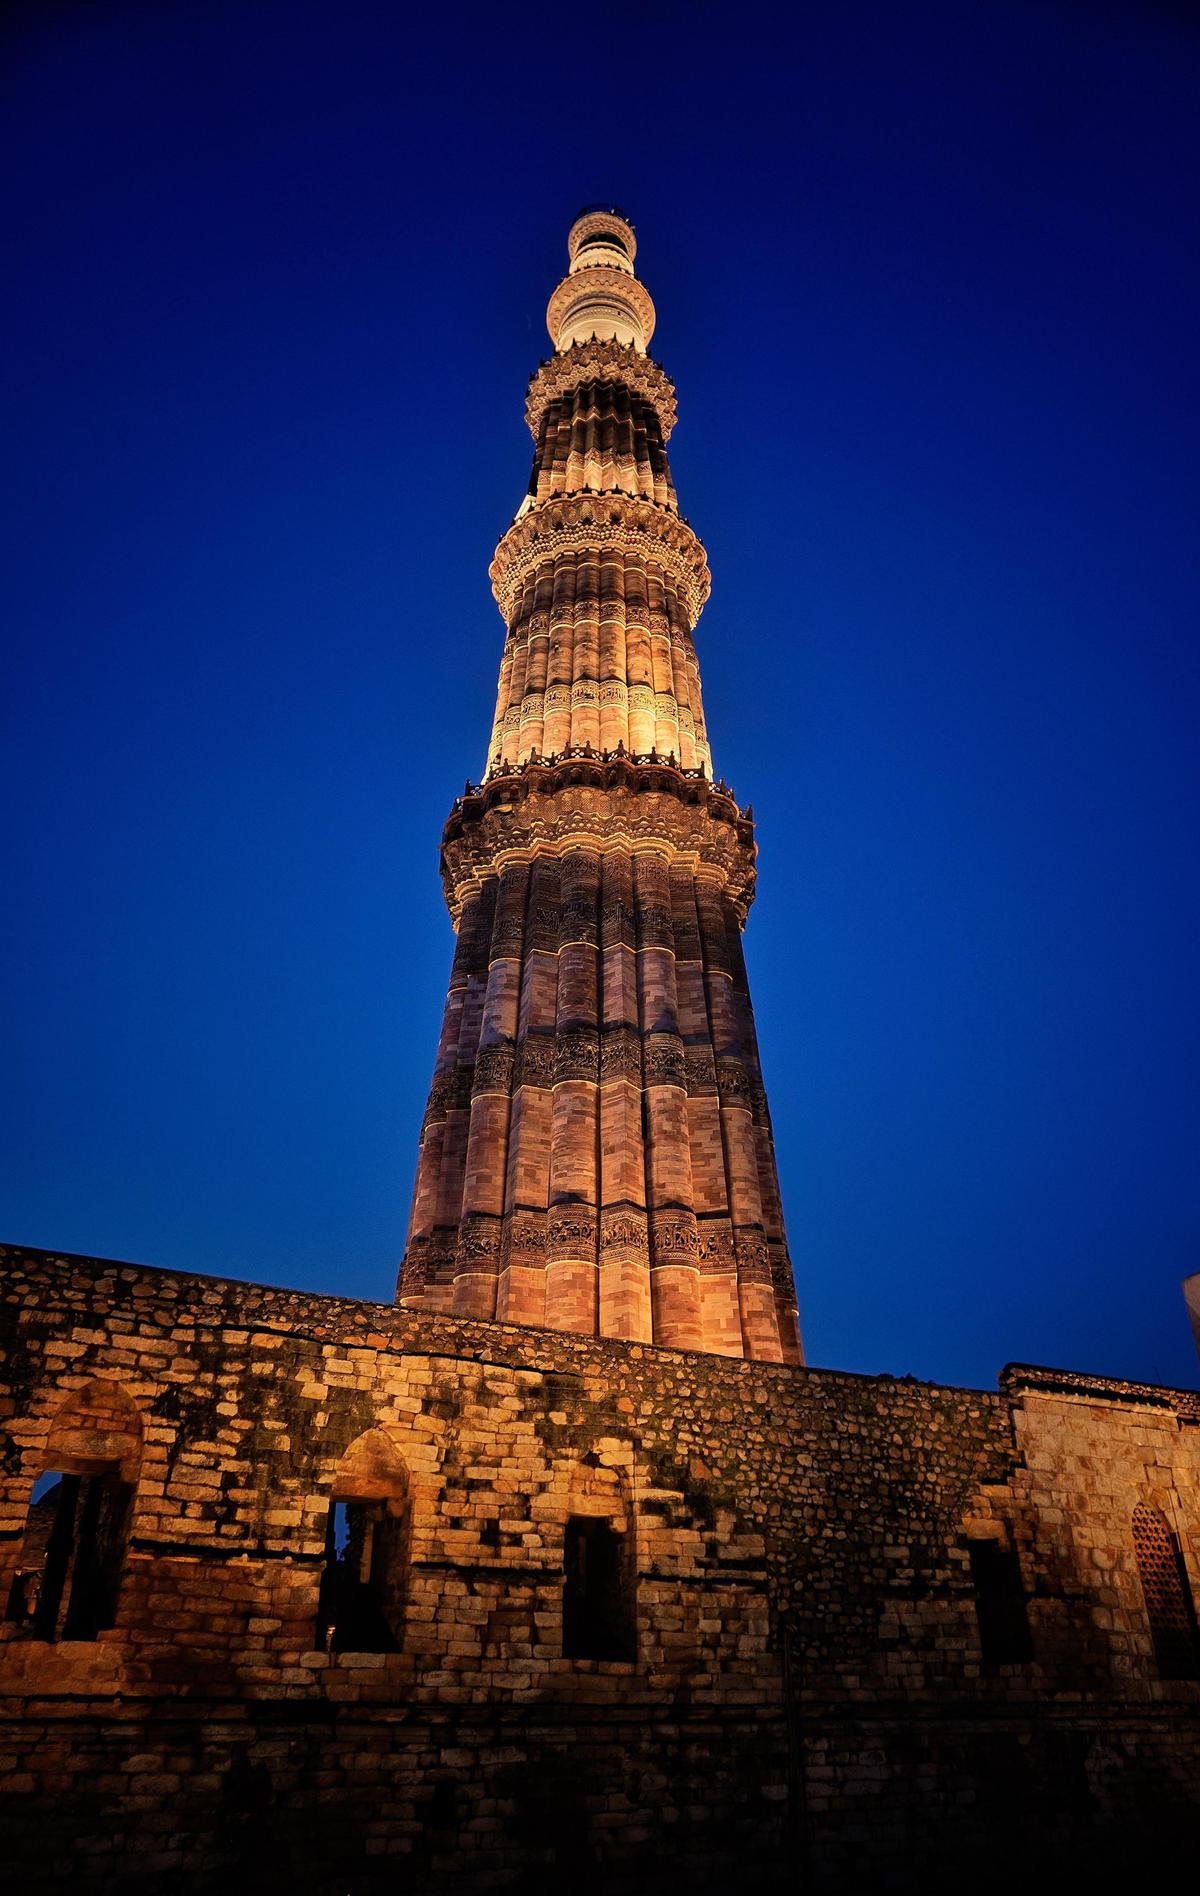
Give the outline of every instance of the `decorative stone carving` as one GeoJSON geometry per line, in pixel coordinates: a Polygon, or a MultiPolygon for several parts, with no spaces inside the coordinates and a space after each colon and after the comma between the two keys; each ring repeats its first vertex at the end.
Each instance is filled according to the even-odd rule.
{"type": "Polygon", "coordinates": [[[530,904],[526,944],[528,949],[553,953],[558,946],[558,909],[540,900],[535,900],[530,904]]]}
{"type": "Polygon", "coordinates": [[[698,1220],[698,1247],[697,1254],[702,1268],[705,1272],[715,1274],[735,1270],[735,1248],[732,1226],[727,1218],[698,1220]]]}
{"type": "Polygon", "coordinates": [[[505,1268],[510,1264],[539,1264],[544,1258],[546,1246],[546,1213],[519,1210],[504,1215],[499,1260],[500,1270],[505,1268]]]}
{"type": "Polygon", "coordinates": [[[623,384],[631,394],[648,402],[657,415],[664,444],[669,438],[678,415],[674,384],[654,359],[614,340],[593,340],[577,343],[543,363],[531,379],[526,397],[525,418],[536,443],[549,404],[568,395],[585,381],[605,381],[623,384]]]}
{"type": "Polygon", "coordinates": [[[593,236],[616,233],[631,267],[636,254],[636,235],[632,225],[614,208],[583,211],[575,220],[568,235],[568,255],[574,264],[582,249],[593,236]]]}
{"type": "Polygon", "coordinates": [[[452,967],[452,985],[460,985],[472,976],[480,972],[486,963],[487,949],[478,911],[478,901],[483,889],[482,884],[467,895],[463,908],[454,918],[459,931],[452,967]]]}
{"type": "Polygon", "coordinates": [[[657,566],[678,594],[693,626],[699,617],[709,593],[711,581],[704,548],[684,519],[648,500],[613,492],[602,497],[587,494],[556,497],[531,508],[516,519],[498,545],[489,570],[494,596],[507,624],[512,621],[527,581],[541,565],[567,554],[616,547],[657,566]]]}
{"type": "Polygon", "coordinates": [[[599,936],[599,920],[595,906],[578,897],[565,903],[560,915],[559,936],[559,947],[574,944],[597,947],[599,936]]]}
{"type": "Polygon", "coordinates": [[[752,1228],[737,1228],[734,1234],[738,1276],[741,1281],[770,1285],[772,1281],[771,1259],[768,1245],[760,1230],[752,1228]]]}
{"type": "Polygon", "coordinates": [[[792,1300],[795,1296],[795,1283],[792,1263],[785,1243],[773,1240],[770,1245],[770,1264],[772,1284],[777,1296],[785,1300],[792,1300]]]}
{"type": "Polygon", "coordinates": [[[650,1216],[651,1250],[654,1264],[675,1263],[696,1264],[699,1256],[699,1239],[695,1213],[670,1210],[652,1212],[650,1216]]]}
{"type": "Polygon", "coordinates": [[[547,1224],[547,1255],[550,1259],[567,1257],[595,1259],[597,1245],[597,1222],[594,1214],[577,1208],[562,1211],[551,1210],[547,1224]]]}
{"type": "Polygon", "coordinates": [[[451,1111],[466,1110],[469,1106],[472,1087],[473,1067],[460,1066],[441,1076],[436,1076],[431,1086],[423,1123],[428,1124],[444,1119],[451,1111]]]}
{"type": "Polygon", "coordinates": [[[570,1080],[597,1081],[599,1070],[599,1034],[594,1030],[579,1030],[558,1034],[555,1040],[554,1080],[556,1084],[570,1080]]]}
{"type": "Polygon", "coordinates": [[[600,1228],[600,1244],[601,1262],[629,1262],[646,1264],[648,1260],[648,1226],[646,1214],[636,1207],[620,1206],[606,1209],[602,1214],[600,1228]]]}
{"type": "Polygon", "coordinates": [[[716,1062],[710,1046],[686,1048],[684,1054],[686,1084],[689,1095],[710,1096],[717,1094],[716,1062]]]}
{"type": "Polygon", "coordinates": [[[424,1253],[418,1241],[411,1244],[401,1264],[397,1289],[397,1300],[402,1301],[408,1298],[419,1298],[426,1288],[426,1275],[424,1253]]]}
{"type": "Polygon", "coordinates": [[[632,905],[617,899],[603,903],[601,911],[601,941],[605,948],[621,944],[633,947],[635,939],[635,926],[632,905]]]}
{"type": "Polygon", "coordinates": [[[459,1229],[458,1261],[466,1263],[496,1262],[499,1258],[502,1222],[499,1216],[479,1213],[464,1216],[459,1229]]]}
{"type": "Polygon", "coordinates": [[[472,1097],[487,1093],[507,1094],[511,1092],[515,1057],[514,1043],[507,1041],[480,1047],[476,1057],[472,1090],[472,1097]]]}
{"type": "Polygon", "coordinates": [[[518,1043],[513,1079],[513,1091],[523,1086],[550,1088],[555,1076],[557,1040],[552,1034],[529,1035],[518,1043]]]}
{"type": "Polygon", "coordinates": [[[644,1082],[646,1086],[668,1085],[683,1089],[686,1084],[684,1049],[678,1036],[669,1033],[653,1032],[647,1035],[643,1043],[643,1064],[644,1082]]]}
{"type": "Polygon", "coordinates": [[[602,1084],[622,1080],[637,1084],[641,1082],[641,1041],[637,1031],[631,1028],[620,1027],[606,1030],[600,1038],[600,1078],[602,1084]]]}
{"type": "Polygon", "coordinates": [[[633,313],[643,344],[648,344],[654,330],[655,312],[651,297],[643,284],[625,271],[607,264],[599,264],[577,274],[570,274],[561,281],[552,294],[547,309],[547,327],[552,339],[557,343],[577,309],[607,296],[611,302],[601,305],[619,316],[627,310],[633,313]]]}
{"type": "Polygon", "coordinates": [[[492,939],[492,959],[519,958],[524,944],[525,931],[523,914],[517,913],[498,916],[494,924],[492,939]]]}
{"type": "Polygon", "coordinates": [[[638,944],[640,948],[659,947],[673,950],[674,941],[670,909],[658,903],[638,904],[637,915],[638,944]]]}
{"type": "MultiPolygon", "coordinates": [[[[537,760],[497,773],[458,802],[443,832],[442,871],[448,906],[456,920],[506,859],[539,854],[559,857],[585,840],[600,851],[638,852],[639,845],[649,845],[715,871],[712,896],[727,899],[741,924],[753,898],[755,859],[753,828],[726,790],[666,762],[638,763],[618,755],[588,757],[574,753],[554,763],[537,760]]],[[[531,943],[552,948],[557,944],[557,914],[545,941],[536,937],[542,918],[535,901],[531,943]]],[[[727,963],[724,946],[714,941],[714,951],[727,963]]],[[[670,922],[665,914],[653,922],[656,929],[670,922]]]]}
{"type": "Polygon", "coordinates": [[[723,1056],[717,1059],[717,1083],[722,1106],[750,1109],[752,1103],[749,1078],[743,1060],[732,1056],[723,1056]]]}
{"type": "Polygon", "coordinates": [[[449,1241],[440,1230],[420,1248],[421,1265],[425,1288],[450,1284],[453,1278],[456,1252],[454,1243],[449,1241]]]}

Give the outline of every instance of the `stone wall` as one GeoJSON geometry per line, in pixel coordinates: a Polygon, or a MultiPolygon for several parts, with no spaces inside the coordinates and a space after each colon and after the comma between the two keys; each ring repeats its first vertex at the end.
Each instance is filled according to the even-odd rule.
{"type": "Polygon", "coordinates": [[[0,1768],[5,1860],[23,1888],[74,1878],[96,1888],[297,1888],[346,1892],[544,1887],[725,1889],[744,1875],[767,1887],[857,1888],[863,1879],[1000,1878],[1013,1848],[1132,1863],[1150,1813],[1160,1840],[1197,1815],[1200,1683],[1168,1677],[1149,1621],[1130,1524],[1139,1504],[1174,1537],[1193,1593],[1200,1588],[1200,1396],[1047,1371],[1008,1369],[996,1394],[667,1350],[40,1253],[3,1253],[4,1490],[0,1510],[1,1603],[34,1556],[29,1497],[45,1469],[109,1479],[130,1495],[113,1623],[89,1638],[43,1637],[11,1617],[0,1635],[0,1768]],[[388,1535],[394,1651],[333,1650],[321,1627],[330,1506],[340,1500],[371,1507],[388,1535]],[[564,1656],[564,1547],[570,1521],[616,1535],[637,1647],[625,1659],[564,1656]],[[979,1548],[1020,1579],[1029,1656],[1009,1660],[981,1646],[979,1548]]]}

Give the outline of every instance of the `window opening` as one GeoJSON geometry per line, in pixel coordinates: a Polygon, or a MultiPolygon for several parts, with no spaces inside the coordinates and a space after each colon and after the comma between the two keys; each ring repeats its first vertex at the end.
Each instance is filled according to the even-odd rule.
{"type": "Polygon", "coordinates": [[[564,1541],[563,1648],[565,1658],[630,1661],[636,1658],[635,1622],[627,1573],[626,1536],[616,1531],[608,1518],[572,1517],[567,1520],[564,1541]]]}
{"type": "Polygon", "coordinates": [[[38,1479],[33,1491],[19,1563],[11,1585],[5,1617],[35,1639],[91,1641],[115,1623],[117,1600],[134,1489],[114,1470],[86,1475],[49,1470],[38,1479]]]}
{"type": "Polygon", "coordinates": [[[1164,1679],[1194,1679],[1200,1676],[1200,1663],[1195,1608],[1178,1541],[1160,1510],[1140,1503],[1133,1513],[1133,1538],[1140,1579],[1151,1630],[1159,1676],[1164,1679]]]}
{"type": "Polygon", "coordinates": [[[590,235],[583,240],[577,248],[581,252],[592,247],[604,246],[614,248],[626,255],[628,254],[626,244],[623,238],[616,233],[605,231],[590,235]]]}
{"type": "Polygon", "coordinates": [[[969,1540],[968,1547],[983,1661],[988,1666],[1023,1663],[1032,1659],[1032,1646],[1018,1552],[992,1539],[969,1540]]]}
{"type": "Polygon", "coordinates": [[[334,1501],[330,1506],[326,1532],[325,1561],[319,1593],[317,1647],[328,1652],[395,1652],[401,1648],[396,1628],[402,1624],[404,1564],[403,1519],[390,1511],[387,1502],[334,1501]]]}

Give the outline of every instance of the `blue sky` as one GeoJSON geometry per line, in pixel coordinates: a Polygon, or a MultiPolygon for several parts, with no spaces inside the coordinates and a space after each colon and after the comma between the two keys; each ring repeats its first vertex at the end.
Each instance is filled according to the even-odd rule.
{"type": "Polygon", "coordinates": [[[482,766],[503,633],[485,568],[528,478],[524,382],[549,347],[542,318],[578,205],[608,197],[631,212],[660,321],[653,348],[680,386],[673,472],[715,574],[697,639],[716,766],[758,815],[761,887],[746,943],[810,1357],[817,1363],[987,1384],[1009,1358],[1195,1384],[1179,1278],[1198,1267],[1196,237],[1198,40],[1184,8],[1026,4],[452,9],[418,20],[407,8],[260,5],[40,6],[8,18],[1,139],[11,191],[3,384],[6,416],[5,1033],[0,1231],[13,1240],[368,1297],[391,1297],[452,943],[437,876],[437,838],[452,797],[482,766]]]}

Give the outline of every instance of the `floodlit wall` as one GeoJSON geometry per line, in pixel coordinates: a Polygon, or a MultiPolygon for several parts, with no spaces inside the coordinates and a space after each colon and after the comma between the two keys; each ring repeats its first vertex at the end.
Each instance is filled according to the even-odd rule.
{"type": "Polygon", "coordinates": [[[929,1879],[1030,1846],[1117,1861],[1152,1809],[1162,1838],[1196,1818],[1200,1760],[1193,1599],[1200,1588],[1200,1396],[1019,1368],[993,1394],[559,1334],[83,1259],[4,1253],[4,1488],[0,1519],[0,1792],[5,1860],[24,1888],[70,1877],[92,1886],[215,1889],[249,1873],[260,1886],[342,1891],[579,1887],[723,1889],[748,1874],[765,1887],[849,1888],[864,1874],[929,1879]]]}

